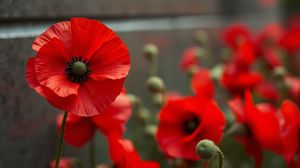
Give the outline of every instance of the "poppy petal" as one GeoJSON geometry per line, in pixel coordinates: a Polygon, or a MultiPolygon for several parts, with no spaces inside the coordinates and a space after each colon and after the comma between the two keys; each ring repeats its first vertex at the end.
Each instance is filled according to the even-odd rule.
{"type": "Polygon", "coordinates": [[[101,132],[107,135],[112,132],[116,132],[120,134],[121,135],[124,133],[125,129],[125,125],[131,115],[132,111],[131,107],[131,103],[128,97],[123,93],[121,93],[112,104],[106,111],[99,115],[94,116],[91,118],[96,127],[101,130],[101,132]]]}
{"type": "Polygon", "coordinates": [[[261,146],[271,150],[278,153],[283,153],[284,148],[283,147],[281,142],[279,121],[274,110],[269,110],[271,108],[264,108],[268,110],[262,111],[262,108],[258,108],[254,105],[251,94],[248,90],[245,95],[245,115],[247,116],[248,120],[248,125],[250,128],[255,137],[261,146]]]}
{"type": "Polygon", "coordinates": [[[156,162],[150,161],[145,161],[141,160],[131,141],[130,140],[122,139],[121,140],[120,135],[114,133],[109,135],[108,139],[109,145],[109,150],[110,156],[117,168],[159,168],[159,166],[156,162]]]}
{"type": "Polygon", "coordinates": [[[109,78],[110,79],[120,79],[126,77],[128,73],[130,68],[130,64],[129,53],[127,48],[124,42],[123,42],[116,36],[114,36],[114,37],[105,43],[103,45],[91,58],[89,62],[91,62],[91,67],[92,71],[90,75],[93,79],[97,80],[101,80],[109,78]]]}
{"type": "Polygon", "coordinates": [[[108,79],[106,80],[96,81],[91,78],[86,82],[82,83],[82,84],[79,89],[77,99],[74,103],[74,107],[70,110],[74,114],[80,116],[93,116],[101,113],[105,111],[112,103],[120,93],[122,89],[124,81],[124,79],[112,80],[108,79]]]}
{"type": "Polygon", "coordinates": [[[45,95],[43,93],[43,90],[38,80],[37,79],[35,71],[35,58],[29,58],[27,64],[26,75],[26,79],[30,87],[32,88],[41,95],[45,95]]]}
{"type": "Polygon", "coordinates": [[[242,101],[240,97],[234,97],[234,98],[228,101],[227,103],[230,109],[234,114],[239,122],[244,123],[245,123],[247,119],[246,118],[244,112],[242,101]]]}
{"type": "MultiPolygon", "coordinates": [[[[71,145],[76,147],[80,147],[87,143],[93,136],[95,131],[95,129],[90,119],[89,118],[81,117],[75,115],[71,113],[69,113],[67,117],[65,128],[64,140],[67,142],[71,145]]],[[[61,114],[57,116],[57,126],[60,133],[61,130],[61,125],[63,118],[63,114],[61,114]]]]}
{"type": "Polygon", "coordinates": [[[300,115],[299,110],[296,104],[289,100],[284,100],[280,108],[280,109],[285,121],[285,129],[283,132],[283,140],[285,147],[285,158],[289,164],[293,162],[293,157],[295,154],[299,146],[298,128],[300,123],[299,124],[299,119],[300,115]],[[284,143],[287,142],[289,143],[284,143]]]}
{"type": "Polygon", "coordinates": [[[199,96],[203,96],[212,99],[214,95],[214,87],[212,79],[211,79],[209,71],[207,69],[201,68],[193,76],[191,80],[191,84],[192,90],[199,96]]]}
{"type": "Polygon", "coordinates": [[[96,20],[89,19],[83,18],[71,18],[72,41],[72,52],[73,56],[80,56],[88,60],[96,51],[102,47],[104,43],[105,43],[116,36],[116,34],[111,30],[103,24],[96,20]]]}
{"type": "Polygon", "coordinates": [[[71,33],[71,25],[69,21],[62,21],[64,22],[59,22],[55,24],[50,27],[44,32],[35,39],[32,45],[32,49],[38,52],[41,47],[48,43],[51,39],[56,38],[57,38],[62,41],[67,50],[70,51],[72,45],[71,42],[72,42],[71,39],[72,38],[71,33]]]}
{"type": "Polygon", "coordinates": [[[54,91],[55,94],[62,97],[66,97],[73,94],[77,94],[79,86],[79,83],[72,82],[68,79],[65,73],[65,69],[67,66],[68,59],[68,55],[64,48],[63,44],[64,43],[57,39],[58,38],[54,38],[51,40],[41,48],[37,54],[35,61],[35,69],[38,81],[42,85],[54,91]]]}
{"type": "Polygon", "coordinates": [[[65,97],[61,97],[57,95],[50,89],[46,87],[40,85],[39,81],[37,80],[34,68],[35,64],[35,58],[31,58],[28,60],[26,74],[26,78],[30,86],[31,87],[37,91],[40,95],[46,98],[49,102],[51,104],[56,107],[65,111],[68,111],[69,108],[73,106],[73,102],[75,97],[75,95],[73,95],[65,97]]]}

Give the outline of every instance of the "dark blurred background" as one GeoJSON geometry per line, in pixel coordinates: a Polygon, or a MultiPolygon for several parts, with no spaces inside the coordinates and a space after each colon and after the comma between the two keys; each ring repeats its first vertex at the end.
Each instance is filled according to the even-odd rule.
{"type": "MultiPolygon", "coordinates": [[[[47,168],[50,160],[54,158],[56,139],[55,117],[59,112],[50,105],[27,85],[25,78],[26,60],[34,54],[31,48],[32,40],[50,25],[58,21],[67,20],[71,17],[78,16],[98,19],[117,32],[129,47],[132,63],[132,68],[126,83],[127,91],[139,96],[150,106],[152,105],[144,83],[148,77],[149,66],[142,55],[142,48],[145,43],[156,43],[160,49],[160,55],[158,59],[158,74],[165,80],[167,87],[171,90],[176,90],[184,94],[188,93],[186,77],[179,69],[179,63],[181,55],[185,48],[193,45],[193,32],[198,29],[207,31],[211,39],[211,46],[214,57],[218,57],[220,50],[219,34],[226,25],[235,22],[244,22],[254,29],[261,28],[264,24],[275,21],[284,22],[287,17],[300,9],[300,2],[295,0],[287,0],[283,1],[275,0],[165,0],[55,0],[49,1],[43,0],[0,0],[0,168],[47,168]]],[[[223,143],[226,157],[232,162],[230,166],[240,168],[253,167],[253,161],[245,156],[240,146],[229,140],[223,143]]],[[[138,149],[143,159],[151,159],[160,160],[164,157],[157,154],[157,150],[154,142],[143,136],[142,141],[152,141],[138,149]]],[[[64,156],[79,157],[88,167],[88,147],[78,149],[65,145],[64,156]]],[[[109,162],[105,137],[97,134],[97,154],[99,163],[109,162]]],[[[265,158],[264,167],[282,168],[282,159],[275,156],[265,158]]],[[[133,119],[131,119],[128,125],[126,137],[130,139],[134,138],[133,119]]]]}

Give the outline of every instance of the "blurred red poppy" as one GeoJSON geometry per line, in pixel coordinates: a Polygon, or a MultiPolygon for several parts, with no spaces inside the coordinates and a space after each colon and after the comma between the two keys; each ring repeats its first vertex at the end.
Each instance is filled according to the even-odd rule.
{"type": "Polygon", "coordinates": [[[197,96],[203,96],[207,98],[211,98],[212,99],[214,95],[214,85],[212,79],[211,79],[209,70],[208,70],[204,68],[200,68],[192,77],[191,82],[191,86],[192,90],[196,93],[197,96]]]}
{"type": "MultiPolygon", "coordinates": [[[[283,142],[285,149],[284,153],[285,159],[290,168],[295,168],[294,157],[297,151],[298,155],[299,158],[300,154],[299,156],[300,149],[299,147],[300,139],[300,133],[299,135],[300,127],[300,112],[296,104],[293,102],[289,100],[284,100],[282,104],[281,105],[280,110],[282,117],[281,124],[284,130],[282,131],[283,141],[283,142]]],[[[300,167],[300,161],[298,157],[296,168],[297,167],[298,168],[300,167]]]]}
{"type": "Polygon", "coordinates": [[[145,161],[141,160],[131,141],[129,140],[123,139],[117,134],[110,134],[108,137],[109,146],[109,150],[110,156],[116,168],[158,168],[160,167],[158,163],[153,161],[145,161]]]}
{"type": "Polygon", "coordinates": [[[240,46],[239,45],[245,41],[248,41],[250,38],[250,32],[249,28],[245,25],[241,23],[234,23],[236,24],[229,25],[222,33],[222,39],[226,45],[227,45],[231,48],[235,50],[236,49],[240,46]]]}
{"type": "Polygon", "coordinates": [[[186,71],[190,69],[188,68],[192,68],[191,67],[199,65],[200,61],[199,56],[198,58],[199,53],[198,52],[197,47],[193,47],[186,49],[183,54],[182,57],[182,58],[180,62],[180,67],[182,71],[186,71]]]}
{"type": "MultiPolygon", "coordinates": [[[[129,99],[125,94],[126,93],[121,93],[116,99],[115,101],[107,110],[100,114],[92,117],[80,117],[70,113],[67,118],[66,123],[64,140],[73,146],[80,147],[88,142],[94,135],[96,128],[106,135],[110,134],[111,132],[118,133],[121,135],[125,132],[125,125],[132,113],[131,103],[129,99]]],[[[61,129],[61,125],[63,116],[62,114],[57,117],[57,125],[59,132],[61,129]]]]}
{"type": "Polygon", "coordinates": [[[279,92],[278,90],[273,83],[267,81],[263,81],[254,88],[255,93],[260,97],[266,99],[266,100],[270,100],[274,102],[277,102],[279,99],[279,92]]]}
{"type": "Polygon", "coordinates": [[[249,67],[253,64],[256,59],[256,55],[255,50],[256,52],[256,47],[253,42],[249,41],[250,40],[245,40],[245,41],[240,43],[239,45],[233,53],[233,56],[231,61],[235,63],[240,69],[244,69],[249,67]]]}
{"type": "Polygon", "coordinates": [[[283,34],[279,41],[279,45],[284,48],[286,52],[287,52],[291,55],[295,55],[298,51],[299,53],[300,45],[300,27],[296,26],[297,27],[291,27],[286,30],[283,34]]]}
{"type": "Polygon", "coordinates": [[[27,65],[26,77],[29,85],[50,102],[54,106],[62,110],[67,111],[80,116],[91,116],[99,114],[106,110],[120,93],[122,89],[124,81],[130,69],[130,63],[128,50],[126,46],[114,32],[101,23],[96,20],[92,20],[83,18],[72,18],[71,21],[60,22],[53,25],[35,39],[32,48],[37,52],[36,57],[30,58],[27,65]]]}
{"type": "Polygon", "coordinates": [[[257,37],[255,42],[257,46],[257,52],[258,56],[261,56],[268,64],[272,68],[276,68],[277,66],[281,66],[282,64],[280,57],[279,47],[278,45],[278,41],[282,35],[283,34],[283,30],[279,23],[270,23],[263,27],[262,31],[260,32],[259,33],[257,37]]]}
{"type": "Polygon", "coordinates": [[[229,63],[224,68],[223,73],[221,77],[221,83],[231,94],[240,96],[248,89],[252,89],[258,85],[263,79],[261,74],[256,72],[253,72],[249,70],[242,70],[238,68],[237,68],[235,64],[229,63]]]}
{"type": "Polygon", "coordinates": [[[251,94],[248,90],[245,94],[245,103],[243,108],[242,101],[240,98],[235,98],[227,102],[231,110],[235,114],[238,123],[242,125],[245,129],[244,132],[234,136],[237,140],[237,141],[244,145],[246,150],[246,153],[253,156],[255,159],[256,167],[260,166],[262,162],[262,150],[267,149],[284,156],[289,157],[294,150],[292,145],[285,143],[290,141],[294,146],[293,130],[291,130],[289,126],[281,124],[284,118],[279,116],[280,114],[274,105],[266,103],[262,103],[254,105],[251,94]]]}
{"type": "Polygon", "coordinates": [[[161,150],[169,157],[180,158],[191,160],[197,160],[200,158],[196,155],[195,150],[196,144],[203,139],[209,139],[213,141],[217,144],[220,142],[223,132],[225,125],[225,119],[222,112],[216,104],[215,102],[210,99],[205,99],[202,97],[186,97],[178,100],[168,101],[167,103],[161,110],[158,117],[159,121],[158,129],[156,137],[161,150]]]}

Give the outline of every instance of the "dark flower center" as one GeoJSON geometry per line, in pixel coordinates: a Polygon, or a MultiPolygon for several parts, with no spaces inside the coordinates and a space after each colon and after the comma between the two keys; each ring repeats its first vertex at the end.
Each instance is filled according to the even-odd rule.
{"type": "Polygon", "coordinates": [[[199,117],[193,116],[195,117],[192,117],[188,119],[183,122],[183,129],[184,133],[188,134],[192,134],[197,128],[199,126],[200,122],[198,118],[199,117]]]}
{"type": "Polygon", "coordinates": [[[69,80],[74,81],[72,82],[80,83],[88,79],[90,72],[90,68],[89,70],[90,64],[87,60],[84,59],[83,61],[82,57],[73,57],[71,61],[67,63],[67,68],[65,70],[67,76],[69,80]]]}

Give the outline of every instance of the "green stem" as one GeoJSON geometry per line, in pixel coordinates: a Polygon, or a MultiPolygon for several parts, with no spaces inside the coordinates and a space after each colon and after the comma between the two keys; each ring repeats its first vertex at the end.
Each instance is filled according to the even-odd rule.
{"type": "Polygon", "coordinates": [[[61,133],[57,143],[56,156],[55,168],[58,168],[59,166],[60,158],[62,153],[62,149],[64,137],[65,126],[67,117],[68,116],[68,112],[65,112],[63,118],[62,122],[61,133]]]}
{"type": "Polygon", "coordinates": [[[150,62],[150,78],[152,76],[156,76],[157,74],[157,63],[156,58],[153,58],[150,62]]]}
{"type": "Polygon", "coordinates": [[[217,151],[219,163],[218,166],[219,164],[219,168],[224,168],[224,155],[220,149],[217,150],[217,151]]]}
{"type": "Polygon", "coordinates": [[[95,168],[96,164],[96,160],[95,145],[96,147],[95,140],[95,135],[91,140],[89,147],[89,152],[90,158],[91,168],[95,168]]]}
{"type": "Polygon", "coordinates": [[[140,119],[141,112],[141,108],[140,104],[137,104],[136,114],[135,118],[136,116],[135,120],[136,118],[135,123],[135,142],[136,150],[139,151],[140,149],[140,127],[142,126],[141,123],[141,117],[140,119]]]}

